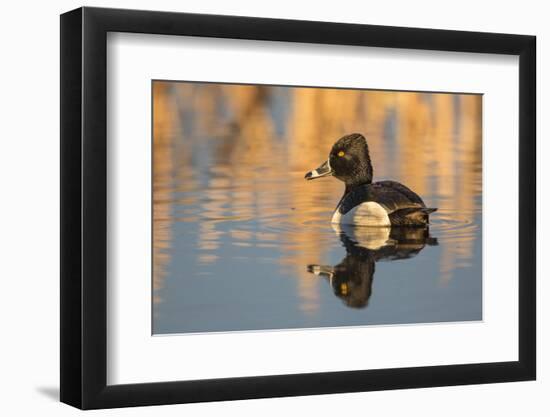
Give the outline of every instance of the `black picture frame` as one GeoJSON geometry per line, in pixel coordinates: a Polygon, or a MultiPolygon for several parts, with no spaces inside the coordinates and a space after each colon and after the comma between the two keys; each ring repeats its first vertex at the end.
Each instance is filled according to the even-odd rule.
{"type": "Polygon", "coordinates": [[[536,40],[533,36],[272,19],[83,7],[61,15],[61,341],[61,401],[82,409],[88,409],[320,394],[532,380],[536,378],[536,110],[536,40]],[[517,55],[519,59],[519,293],[519,361],[505,362],[299,374],[119,385],[107,385],[107,180],[106,41],[108,32],[121,32],[362,46],[517,55]]]}

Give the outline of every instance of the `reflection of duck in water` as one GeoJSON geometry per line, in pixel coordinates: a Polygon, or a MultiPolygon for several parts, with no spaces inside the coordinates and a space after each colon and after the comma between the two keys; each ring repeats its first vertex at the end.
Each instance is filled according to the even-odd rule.
{"type": "Polygon", "coordinates": [[[428,228],[408,228],[404,227],[382,228],[358,228],[334,225],[334,229],[339,235],[347,254],[340,263],[334,266],[326,265],[308,265],[308,271],[316,275],[323,276],[327,278],[336,296],[342,299],[347,306],[357,308],[362,308],[367,306],[371,294],[376,262],[382,260],[391,261],[410,258],[416,255],[427,245],[437,245],[437,239],[430,237],[428,228]]]}
{"type": "Polygon", "coordinates": [[[417,194],[402,184],[394,181],[381,181],[373,183],[373,171],[367,141],[363,135],[355,133],[340,138],[333,146],[327,161],[316,169],[307,173],[305,179],[310,180],[331,175],[344,182],[346,186],[344,194],[335,211],[332,218],[332,223],[368,226],[426,226],[429,222],[429,214],[435,211],[435,208],[428,208],[417,194]]]}

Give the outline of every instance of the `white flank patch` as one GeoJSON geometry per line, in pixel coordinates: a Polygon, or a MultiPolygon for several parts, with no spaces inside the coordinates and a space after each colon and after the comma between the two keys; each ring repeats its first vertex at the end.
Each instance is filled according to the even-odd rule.
{"type": "Polygon", "coordinates": [[[333,230],[338,234],[345,233],[347,237],[353,240],[358,246],[372,250],[377,250],[388,245],[393,244],[393,242],[390,238],[390,234],[391,228],[387,227],[360,227],[346,228],[344,232],[338,224],[333,223],[332,226],[333,230]]]}
{"type": "Polygon", "coordinates": [[[332,223],[377,227],[386,227],[391,226],[389,217],[385,209],[379,204],[375,202],[366,202],[360,204],[349,211],[344,216],[336,209],[332,219],[332,223]]]}

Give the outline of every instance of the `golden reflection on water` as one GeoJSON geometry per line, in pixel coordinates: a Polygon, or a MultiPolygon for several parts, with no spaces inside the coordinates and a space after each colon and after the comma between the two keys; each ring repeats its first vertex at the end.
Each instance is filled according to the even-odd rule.
{"type": "Polygon", "coordinates": [[[305,314],[314,314],[318,306],[318,287],[304,266],[323,262],[323,257],[335,239],[326,230],[333,210],[343,191],[343,185],[334,179],[326,179],[314,184],[303,181],[303,174],[325,159],[333,143],[344,134],[360,132],[368,138],[376,181],[385,178],[401,181],[422,196],[427,205],[440,208],[433,218],[432,232],[436,231],[441,242],[439,285],[447,285],[452,279],[454,269],[469,266],[480,224],[474,220],[481,210],[481,96],[401,92],[233,85],[154,81],[153,87],[153,282],[156,304],[167,275],[175,223],[195,223],[199,230],[194,239],[197,264],[206,266],[223,261],[223,246],[226,242],[240,248],[260,247],[273,248],[273,254],[264,259],[296,278],[296,290],[301,300],[300,307],[305,314]],[[230,229],[219,226],[232,222],[230,229]]]}
{"type": "Polygon", "coordinates": [[[168,85],[159,83],[154,85],[153,98],[153,106],[155,110],[153,124],[154,135],[153,168],[153,228],[154,232],[153,243],[153,281],[154,295],[153,302],[160,302],[158,291],[162,286],[166,270],[166,265],[169,261],[169,251],[172,237],[171,226],[173,219],[170,211],[172,196],[171,186],[172,182],[173,160],[171,156],[171,146],[174,141],[173,135],[177,134],[176,126],[177,118],[175,111],[175,107],[166,92],[168,85]]]}

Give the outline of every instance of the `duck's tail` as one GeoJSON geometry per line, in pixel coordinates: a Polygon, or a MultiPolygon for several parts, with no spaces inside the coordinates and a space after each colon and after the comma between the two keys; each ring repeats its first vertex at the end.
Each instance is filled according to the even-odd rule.
{"type": "Polygon", "coordinates": [[[437,208],[413,207],[397,210],[389,215],[390,217],[391,224],[397,226],[410,226],[414,227],[425,226],[429,223],[429,215],[437,210],[437,208]]]}

